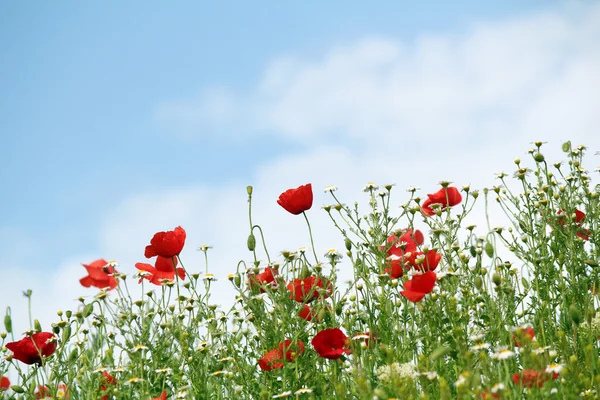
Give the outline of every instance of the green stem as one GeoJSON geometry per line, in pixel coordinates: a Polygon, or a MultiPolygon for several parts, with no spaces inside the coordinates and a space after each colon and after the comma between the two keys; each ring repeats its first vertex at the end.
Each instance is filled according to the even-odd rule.
{"type": "Polygon", "coordinates": [[[316,251],[315,250],[314,243],[311,226],[307,216],[305,212],[303,211],[302,215],[303,214],[307,223],[309,232],[311,245],[314,256],[317,264],[319,264],[319,262],[316,251]]]}

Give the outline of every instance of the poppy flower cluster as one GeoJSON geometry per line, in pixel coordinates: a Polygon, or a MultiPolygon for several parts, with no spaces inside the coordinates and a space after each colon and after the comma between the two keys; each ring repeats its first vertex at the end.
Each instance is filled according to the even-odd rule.
{"type": "Polygon", "coordinates": [[[4,346],[13,352],[13,358],[18,360],[26,364],[42,364],[42,359],[50,356],[56,351],[56,338],[54,334],[49,332],[37,332],[32,335],[15,342],[9,342],[4,346]]]}
{"type": "Polygon", "coordinates": [[[538,387],[542,387],[547,381],[551,380],[555,380],[559,377],[559,373],[549,373],[543,370],[538,371],[531,369],[526,369],[513,375],[513,382],[526,388],[538,387]]]}
{"type": "Polygon", "coordinates": [[[385,269],[390,275],[393,280],[403,276],[405,269],[413,268],[421,272],[434,271],[441,260],[441,255],[435,249],[431,249],[424,252],[418,251],[417,246],[424,244],[424,235],[418,230],[413,231],[410,227],[404,231],[400,237],[393,235],[389,236],[387,240],[389,247],[387,251],[387,261],[389,268],[385,269]]]}
{"type": "Polygon", "coordinates": [[[178,262],[177,257],[184,247],[186,236],[185,230],[180,225],[172,231],[157,232],[151,240],[149,245],[145,247],[145,258],[151,258],[156,257],[154,266],[147,263],[136,263],[135,266],[138,270],[148,272],[139,280],[146,279],[156,285],[161,285],[166,280],[174,280],[176,275],[183,280],[185,279],[185,270],[182,268],[177,268],[178,262]]]}
{"type": "Polygon", "coordinates": [[[114,268],[114,264],[103,259],[98,259],[89,264],[82,264],[86,269],[89,275],[80,279],[80,284],[87,288],[93,286],[100,289],[108,288],[110,290],[116,288],[117,284],[114,274],[117,272],[114,268]]]}
{"type": "Polygon", "coordinates": [[[258,364],[261,369],[265,371],[269,371],[275,369],[282,368],[285,362],[293,362],[295,358],[303,353],[305,349],[303,341],[298,341],[294,344],[291,340],[286,339],[284,342],[280,343],[277,348],[268,351],[258,360],[258,364]]]}
{"type": "Polygon", "coordinates": [[[313,203],[313,198],[312,185],[310,184],[303,185],[295,189],[288,189],[279,196],[277,203],[287,211],[295,215],[300,214],[310,209],[313,203]]]}
{"type": "Polygon", "coordinates": [[[106,371],[104,371],[101,380],[102,384],[101,387],[101,391],[106,394],[101,397],[101,400],[108,400],[109,398],[108,393],[111,387],[117,384],[117,379],[106,371]]]}
{"type": "Polygon", "coordinates": [[[438,204],[441,205],[441,209],[443,210],[449,207],[452,207],[461,203],[462,201],[462,197],[459,191],[456,187],[449,186],[441,189],[437,192],[432,194],[427,194],[428,198],[424,201],[421,207],[421,211],[423,215],[427,216],[431,216],[435,215],[435,211],[430,207],[434,204],[438,204]]]}

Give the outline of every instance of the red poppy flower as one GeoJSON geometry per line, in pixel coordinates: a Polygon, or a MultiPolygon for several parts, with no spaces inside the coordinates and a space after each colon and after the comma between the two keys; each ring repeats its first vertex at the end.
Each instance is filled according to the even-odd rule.
{"type": "Polygon", "coordinates": [[[103,376],[101,380],[102,383],[101,390],[105,395],[101,397],[101,400],[107,400],[109,399],[108,392],[110,390],[110,386],[113,386],[117,384],[117,379],[113,376],[105,371],[104,370],[103,375],[103,376]]]}
{"type": "Polygon", "coordinates": [[[181,226],[177,226],[173,231],[159,232],[154,235],[150,242],[150,245],[146,246],[145,251],[145,257],[150,258],[156,256],[164,257],[169,259],[180,254],[185,244],[186,234],[185,230],[181,226]]]}
{"type": "Polygon", "coordinates": [[[422,213],[426,216],[431,216],[435,214],[433,210],[430,206],[433,204],[440,204],[443,210],[448,207],[452,207],[461,203],[462,197],[459,191],[456,187],[449,186],[449,187],[440,189],[439,191],[433,194],[427,194],[428,198],[423,202],[421,209],[422,213]]]}
{"type": "Polygon", "coordinates": [[[258,361],[259,366],[262,370],[267,371],[284,367],[284,361],[293,362],[295,358],[303,353],[305,349],[303,341],[298,341],[294,345],[291,340],[286,339],[285,341],[279,344],[278,348],[267,351],[258,361]]]}
{"type": "Polygon", "coordinates": [[[550,379],[554,380],[559,377],[559,373],[547,373],[544,371],[538,371],[530,369],[526,369],[518,373],[513,374],[513,380],[515,384],[520,385],[527,388],[531,388],[535,386],[542,387],[546,381],[550,380],[550,379]]]}
{"type": "Polygon", "coordinates": [[[512,335],[512,338],[516,347],[520,347],[532,341],[535,336],[535,335],[534,331],[532,327],[527,327],[523,328],[518,328],[515,334],[512,335]]]}
{"type": "Polygon", "coordinates": [[[405,282],[404,285],[404,290],[399,293],[412,302],[418,302],[422,300],[426,294],[430,293],[434,288],[437,275],[433,272],[430,271],[419,275],[415,275],[412,279],[405,282]]]}
{"type": "Polygon", "coordinates": [[[309,305],[305,304],[304,304],[302,309],[299,313],[298,316],[310,322],[313,319],[314,315],[313,311],[309,305]]]}
{"type": "Polygon", "coordinates": [[[53,354],[56,349],[55,338],[54,334],[47,332],[38,332],[30,336],[24,338],[19,341],[7,343],[6,347],[13,352],[13,358],[14,358],[26,364],[41,364],[42,357],[48,357],[53,354]]]}
{"type": "Polygon", "coordinates": [[[333,328],[331,329],[325,329],[317,333],[311,342],[318,355],[324,358],[331,359],[339,359],[342,355],[352,353],[348,348],[349,344],[349,338],[338,328],[333,328]]]}
{"type": "Polygon", "coordinates": [[[412,264],[415,269],[422,272],[433,271],[437,268],[442,256],[434,249],[431,249],[424,253],[422,252],[417,252],[415,258],[414,263],[412,264]],[[421,256],[423,258],[423,262],[419,262],[421,256]]]}
{"type": "Polygon", "coordinates": [[[145,263],[136,263],[135,266],[139,270],[151,273],[141,278],[138,283],[141,283],[142,279],[146,279],[156,285],[162,285],[164,280],[175,280],[175,272],[181,280],[185,280],[185,270],[182,268],[175,268],[178,263],[177,258],[166,258],[159,256],[156,259],[155,266],[145,263]]]}
{"type": "Polygon", "coordinates": [[[295,215],[301,214],[303,212],[310,209],[312,207],[313,199],[312,185],[310,183],[294,189],[290,189],[282,193],[276,202],[287,211],[295,215]]]}
{"type": "MultiPolygon", "coordinates": [[[[576,232],[576,236],[577,236],[584,240],[589,240],[589,236],[592,232],[590,230],[581,228],[582,223],[585,218],[586,214],[576,208],[575,213],[575,222],[580,229],[576,232]]],[[[559,217],[556,222],[561,226],[565,225],[565,221],[564,217],[559,217]]],[[[559,215],[563,213],[563,210],[560,210],[556,213],[559,215]]]]}
{"type": "MultiPolygon", "coordinates": [[[[46,386],[40,385],[37,390],[34,394],[36,399],[54,399],[53,394],[46,386]]],[[[56,399],[68,399],[69,396],[68,392],[67,387],[63,382],[57,386],[56,393],[56,399]]]]}
{"type": "Polygon", "coordinates": [[[265,288],[264,290],[263,285],[270,285],[275,281],[275,277],[279,272],[275,269],[270,267],[266,267],[262,273],[256,275],[252,274],[248,274],[248,279],[249,285],[251,289],[259,288],[261,293],[265,293],[265,288]]]}
{"type": "Polygon", "coordinates": [[[422,244],[424,240],[423,234],[419,230],[413,231],[409,228],[399,237],[392,235],[388,237],[387,242],[389,247],[387,251],[388,258],[387,263],[390,268],[386,268],[385,272],[390,273],[391,279],[396,279],[404,275],[404,269],[408,269],[414,263],[417,253],[417,246],[422,244]]]}
{"type": "Polygon", "coordinates": [[[7,376],[2,376],[0,380],[0,392],[7,390],[10,388],[10,381],[7,376]]]}
{"type": "Polygon", "coordinates": [[[330,296],[333,292],[333,286],[330,281],[324,278],[319,278],[314,276],[310,276],[304,279],[295,279],[288,284],[287,288],[290,293],[290,298],[302,303],[307,303],[319,297],[326,298],[330,296]]]}
{"type": "Polygon", "coordinates": [[[82,264],[86,269],[89,275],[80,279],[80,283],[85,287],[89,287],[93,286],[100,289],[108,288],[110,290],[116,288],[117,284],[115,277],[112,275],[117,272],[112,265],[103,259],[98,259],[89,264],[82,264]]]}
{"type": "Polygon", "coordinates": [[[480,393],[480,397],[485,400],[498,399],[500,399],[500,393],[496,392],[497,393],[491,392],[489,392],[488,389],[485,389],[480,393]]]}
{"type": "Polygon", "coordinates": [[[278,350],[279,350],[282,359],[284,358],[289,362],[293,362],[295,358],[303,353],[305,349],[303,341],[299,341],[294,345],[291,340],[286,339],[284,342],[280,343],[278,350]]]}
{"type": "Polygon", "coordinates": [[[258,364],[261,369],[265,371],[269,371],[275,369],[281,368],[285,365],[282,361],[282,355],[279,349],[268,350],[258,361],[258,364]]]}
{"type": "Polygon", "coordinates": [[[161,394],[161,395],[157,397],[152,399],[153,400],[167,400],[167,393],[165,389],[161,394]]]}

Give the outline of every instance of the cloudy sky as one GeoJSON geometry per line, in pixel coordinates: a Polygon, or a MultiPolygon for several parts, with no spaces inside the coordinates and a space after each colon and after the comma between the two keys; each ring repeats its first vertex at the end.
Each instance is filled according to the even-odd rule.
{"type": "Polygon", "coordinates": [[[2,155],[0,210],[0,307],[12,306],[18,332],[28,328],[23,290],[33,289],[33,312],[48,329],[57,309],[73,308],[75,297],[97,293],[78,284],[85,271],[79,264],[101,258],[118,260],[122,272],[132,273],[153,233],[182,225],[189,234],[182,258],[191,272],[204,269],[198,246],[210,243],[210,270],[221,279],[213,301],[226,306],[232,295],[225,276],[234,270],[238,260],[250,258],[244,243],[247,235],[246,184],[255,186],[255,222],[263,225],[272,254],[309,244],[303,219],[286,213],[275,201],[283,190],[312,181],[315,189],[315,207],[308,213],[315,231],[317,252],[342,245],[320,206],[332,202],[322,189],[335,183],[344,202],[365,201],[361,188],[369,181],[396,184],[395,203],[405,202],[407,186],[419,186],[421,195],[436,190],[441,179],[478,188],[495,185],[494,172],[512,171],[514,157],[525,158],[533,140],[548,141],[546,155],[559,162],[561,143],[567,140],[589,146],[588,168],[599,166],[600,134],[600,3],[593,1],[505,1],[357,2],[222,2],[218,3],[142,1],[110,4],[103,2],[0,2],[0,127],[2,155]]]}

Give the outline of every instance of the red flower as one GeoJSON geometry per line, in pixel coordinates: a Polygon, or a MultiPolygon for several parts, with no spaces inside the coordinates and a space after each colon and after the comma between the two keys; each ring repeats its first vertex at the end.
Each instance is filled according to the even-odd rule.
{"type": "Polygon", "coordinates": [[[101,391],[107,394],[101,397],[101,400],[107,400],[109,399],[108,392],[110,388],[109,386],[113,386],[117,384],[117,380],[116,378],[105,371],[103,373],[101,391]]]}
{"type": "Polygon", "coordinates": [[[307,303],[321,296],[325,298],[329,297],[333,292],[333,286],[330,281],[324,278],[319,278],[314,276],[310,276],[304,279],[295,279],[288,284],[287,288],[290,293],[290,299],[294,299],[298,302],[307,303]],[[319,288],[324,290],[318,290],[319,288]]]}
{"type": "Polygon", "coordinates": [[[349,343],[348,337],[338,328],[333,328],[331,329],[325,329],[317,333],[311,342],[318,355],[324,358],[331,359],[339,359],[342,355],[351,353],[351,350],[348,349],[349,343]]]}
{"type": "Polygon", "coordinates": [[[274,369],[282,368],[284,365],[282,361],[282,355],[279,349],[274,349],[266,352],[258,361],[259,366],[262,370],[267,371],[274,369]]]}
{"type": "Polygon", "coordinates": [[[279,273],[276,269],[270,267],[266,267],[262,273],[256,275],[252,274],[248,274],[248,279],[249,285],[251,289],[259,288],[261,293],[266,293],[262,285],[271,285],[275,280],[275,276],[279,273]]]}
{"type": "MultiPolygon", "coordinates": [[[[575,222],[580,229],[576,232],[576,236],[577,236],[584,240],[589,240],[589,236],[592,232],[590,230],[581,228],[582,222],[585,218],[586,214],[576,208],[575,213],[575,222]]],[[[564,217],[559,217],[556,222],[561,226],[565,225],[565,221],[564,217]]],[[[556,213],[559,215],[563,213],[563,210],[560,210],[556,213]]]]}
{"type": "Polygon", "coordinates": [[[10,382],[8,378],[4,376],[2,376],[0,380],[0,392],[7,390],[10,388],[10,382]]]}
{"type": "Polygon", "coordinates": [[[422,272],[433,271],[437,268],[442,256],[434,249],[424,252],[417,252],[413,266],[417,270],[422,272]],[[421,263],[417,262],[423,255],[423,262],[421,263]]]}
{"type": "Polygon", "coordinates": [[[489,392],[488,389],[484,389],[480,394],[480,397],[485,400],[496,399],[500,399],[500,393],[496,392],[497,393],[489,392]]]}
{"type": "Polygon", "coordinates": [[[388,260],[388,265],[392,268],[386,268],[386,272],[390,273],[391,279],[396,279],[403,276],[404,270],[409,268],[414,262],[417,255],[417,245],[423,244],[424,240],[423,234],[418,229],[413,233],[412,229],[408,228],[399,238],[395,235],[388,236],[387,242],[391,247],[387,250],[388,260]]]}
{"type": "Polygon", "coordinates": [[[550,380],[550,379],[554,380],[558,378],[560,374],[556,373],[551,374],[544,371],[538,371],[530,369],[526,369],[518,373],[513,374],[513,380],[515,384],[520,385],[527,388],[531,388],[535,386],[542,387],[546,381],[550,380]]]}
{"type": "Polygon", "coordinates": [[[89,264],[82,264],[86,269],[89,275],[80,279],[80,283],[85,287],[89,287],[93,286],[100,289],[109,288],[109,290],[116,288],[117,284],[115,277],[112,275],[117,272],[112,265],[103,259],[98,259],[89,264]]]}
{"type": "Polygon", "coordinates": [[[462,197],[457,188],[451,186],[449,187],[440,189],[439,191],[433,194],[427,194],[428,198],[423,202],[421,209],[422,213],[426,216],[431,216],[435,214],[433,210],[430,206],[433,204],[441,204],[442,208],[452,207],[461,203],[462,197]]]}
{"type": "Polygon", "coordinates": [[[299,312],[298,316],[310,322],[313,318],[315,316],[313,310],[311,310],[311,307],[306,304],[305,303],[301,311],[299,312]]]}
{"type": "Polygon", "coordinates": [[[154,235],[150,242],[150,245],[146,246],[145,251],[145,257],[150,258],[155,256],[159,256],[167,258],[171,258],[179,255],[183,248],[186,237],[186,232],[181,226],[177,226],[173,231],[159,232],[154,235]]]}
{"type": "Polygon", "coordinates": [[[155,266],[145,263],[136,263],[135,266],[139,270],[148,272],[151,274],[140,278],[139,283],[141,283],[142,279],[146,279],[156,285],[162,285],[163,280],[175,280],[175,273],[177,273],[178,277],[183,280],[185,279],[185,270],[182,268],[175,268],[178,263],[177,258],[166,258],[159,256],[156,259],[155,266]]]}
{"type": "Polygon", "coordinates": [[[290,189],[282,193],[276,202],[287,211],[295,215],[301,214],[303,212],[310,209],[312,207],[313,199],[312,185],[310,183],[294,189],[290,189]]]}
{"type": "Polygon", "coordinates": [[[13,358],[14,358],[27,364],[41,364],[42,360],[42,357],[48,357],[53,354],[56,349],[54,333],[46,332],[38,332],[30,336],[24,338],[19,341],[7,343],[6,347],[13,352],[13,358]]]}
{"type": "Polygon", "coordinates": [[[153,400],[166,400],[167,398],[167,393],[165,389],[161,394],[161,395],[157,397],[152,399],[153,400]]]}
{"type": "Polygon", "coordinates": [[[267,351],[258,361],[259,366],[262,370],[267,371],[284,367],[284,361],[292,362],[295,358],[303,353],[305,348],[303,342],[299,341],[294,345],[291,340],[286,339],[285,341],[279,344],[278,348],[267,351]]]}
{"type": "Polygon", "coordinates": [[[532,327],[527,327],[523,328],[518,328],[512,336],[512,338],[516,347],[520,347],[532,341],[535,335],[534,331],[532,327]]]}
{"type": "MultiPolygon", "coordinates": [[[[34,394],[36,399],[54,399],[52,392],[45,386],[40,385],[37,390],[34,394]]],[[[68,399],[69,395],[67,390],[67,386],[63,383],[62,383],[57,386],[56,395],[56,399],[68,399]]]]}
{"type": "Polygon", "coordinates": [[[426,294],[430,293],[433,289],[435,285],[436,278],[436,274],[430,271],[419,275],[415,275],[412,279],[405,282],[404,285],[404,290],[400,292],[403,296],[412,302],[418,302],[422,300],[426,294]]]}
{"type": "Polygon", "coordinates": [[[305,349],[303,341],[298,341],[294,346],[291,340],[286,339],[284,342],[280,343],[278,350],[279,350],[282,359],[285,358],[288,362],[292,362],[295,358],[303,353],[305,349]]]}

